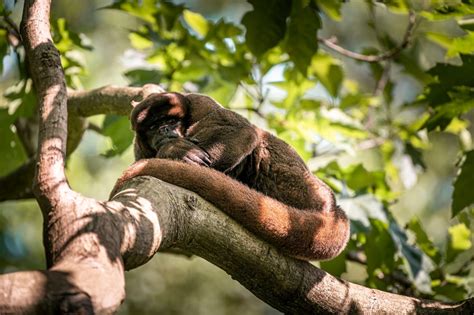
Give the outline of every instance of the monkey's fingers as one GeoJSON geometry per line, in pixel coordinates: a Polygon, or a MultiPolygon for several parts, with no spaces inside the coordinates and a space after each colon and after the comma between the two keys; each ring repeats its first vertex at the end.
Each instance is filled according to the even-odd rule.
{"type": "Polygon", "coordinates": [[[191,164],[203,166],[209,167],[209,163],[204,161],[200,158],[195,155],[188,155],[183,158],[184,163],[185,162],[191,164]]]}
{"type": "Polygon", "coordinates": [[[195,164],[209,167],[211,163],[211,161],[209,156],[206,151],[198,150],[192,150],[188,152],[187,153],[183,159],[184,161],[193,164],[195,164]]]}

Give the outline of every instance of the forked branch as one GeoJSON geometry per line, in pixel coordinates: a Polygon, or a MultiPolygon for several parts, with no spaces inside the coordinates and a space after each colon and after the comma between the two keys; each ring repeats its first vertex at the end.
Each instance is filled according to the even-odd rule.
{"type": "Polygon", "coordinates": [[[379,54],[369,55],[361,54],[347,49],[338,45],[337,44],[337,38],[333,37],[328,39],[322,38],[318,38],[318,41],[327,47],[347,57],[360,61],[372,63],[375,63],[383,61],[394,58],[404,49],[410,44],[411,40],[416,24],[416,15],[413,11],[409,11],[408,18],[408,25],[401,43],[397,46],[387,51],[383,52],[379,54]]]}

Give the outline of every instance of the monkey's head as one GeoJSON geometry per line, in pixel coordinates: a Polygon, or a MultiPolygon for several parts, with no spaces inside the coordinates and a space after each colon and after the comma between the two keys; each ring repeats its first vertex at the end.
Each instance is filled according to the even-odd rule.
{"type": "Polygon", "coordinates": [[[157,148],[165,142],[172,138],[183,137],[189,124],[189,102],[184,95],[177,93],[159,93],[150,95],[145,99],[136,105],[132,111],[131,116],[132,129],[136,132],[135,147],[135,151],[137,158],[151,158],[156,156],[157,148]]]}
{"type": "Polygon", "coordinates": [[[187,129],[193,124],[197,122],[214,108],[220,105],[211,98],[200,94],[183,94],[175,92],[168,92],[151,94],[132,109],[131,117],[132,129],[136,132],[135,145],[135,151],[136,159],[149,158],[156,157],[159,147],[171,139],[181,137],[185,137],[187,129]]]}

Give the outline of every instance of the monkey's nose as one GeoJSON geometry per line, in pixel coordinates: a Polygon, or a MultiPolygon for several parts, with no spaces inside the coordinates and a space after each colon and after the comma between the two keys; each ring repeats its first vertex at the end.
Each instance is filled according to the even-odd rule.
{"type": "Polygon", "coordinates": [[[163,133],[167,134],[171,132],[171,128],[168,126],[161,126],[159,129],[160,132],[163,133]]]}

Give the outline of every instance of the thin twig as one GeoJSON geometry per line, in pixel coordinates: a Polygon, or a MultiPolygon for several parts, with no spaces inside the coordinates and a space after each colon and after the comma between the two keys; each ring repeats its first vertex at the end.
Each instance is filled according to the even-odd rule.
{"type": "Polygon", "coordinates": [[[7,39],[9,43],[12,47],[16,48],[21,45],[22,41],[21,39],[21,35],[18,27],[14,21],[7,15],[2,15],[3,19],[5,23],[5,25],[0,28],[2,28],[6,30],[8,32],[7,39]]]}
{"type": "Polygon", "coordinates": [[[378,96],[382,95],[389,80],[389,77],[391,65],[390,61],[389,60],[386,64],[380,77],[376,84],[376,86],[374,92],[374,96],[378,96]]]}
{"type": "Polygon", "coordinates": [[[102,135],[103,133],[103,131],[101,127],[94,123],[90,122],[88,122],[87,127],[87,129],[95,132],[102,135]]]}
{"type": "Polygon", "coordinates": [[[239,83],[239,87],[240,85],[249,97],[250,96],[254,102],[259,102],[258,96],[255,95],[253,91],[251,91],[247,85],[245,85],[241,80],[239,83]]]}
{"type": "Polygon", "coordinates": [[[5,17],[4,15],[5,22],[8,24],[15,34],[15,36],[19,38],[21,42],[21,37],[19,28],[17,24],[7,15],[5,17]]]}
{"type": "Polygon", "coordinates": [[[246,86],[243,82],[239,82],[239,85],[244,91],[257,105],[256,107],[249,107],[231,108],[234,110],[244,110],[251,111],[257,114],[259,117],[266,118],[264,114],[261,112],[261,108],[268,95],[268,89],[265,94],[266,95],[262,95],[260,85],[262,81],[258,80],[260,81],[256,84],[260,87],[258,88],[257,89],[257,95],[255,95],[253,91],[250,90],[248,86],[246,86]]]}
{"type": "MultiPolygon", "coordinates": [[[[395,270],[390,273],[391,274],[387,274],[381,273],[378,277],[382,280],[387,280],[387,278],[394,280],[396,282],[401,285],[405,288],[405,290],[412,287],[413,285],[411,281],[401,272],[396,270],[395,270]]],[[[346,260],[358,263],[362,265],[367,265],[367,259],[364,253],[360,251],[348,251],[346,256],[346,260]]]]}
{"type": "Polygon", "coordinates": [[[332,37],[328,39],[322,38],[318,38],[318,41],[323,44],[327,47],[347,57],[357,60],[372,63],[379,62],[390,59],[395,57],[404,49],[410,44],[412,34],[415,28],[416,22],[416,14],[411,10],[408,15],[408,25],[402,41],[400,45],[395,47],[394,48],[382,53],[374,55],[366,55],[354,52],[340,46],[336,44],[338,38],[332,37]]]}

